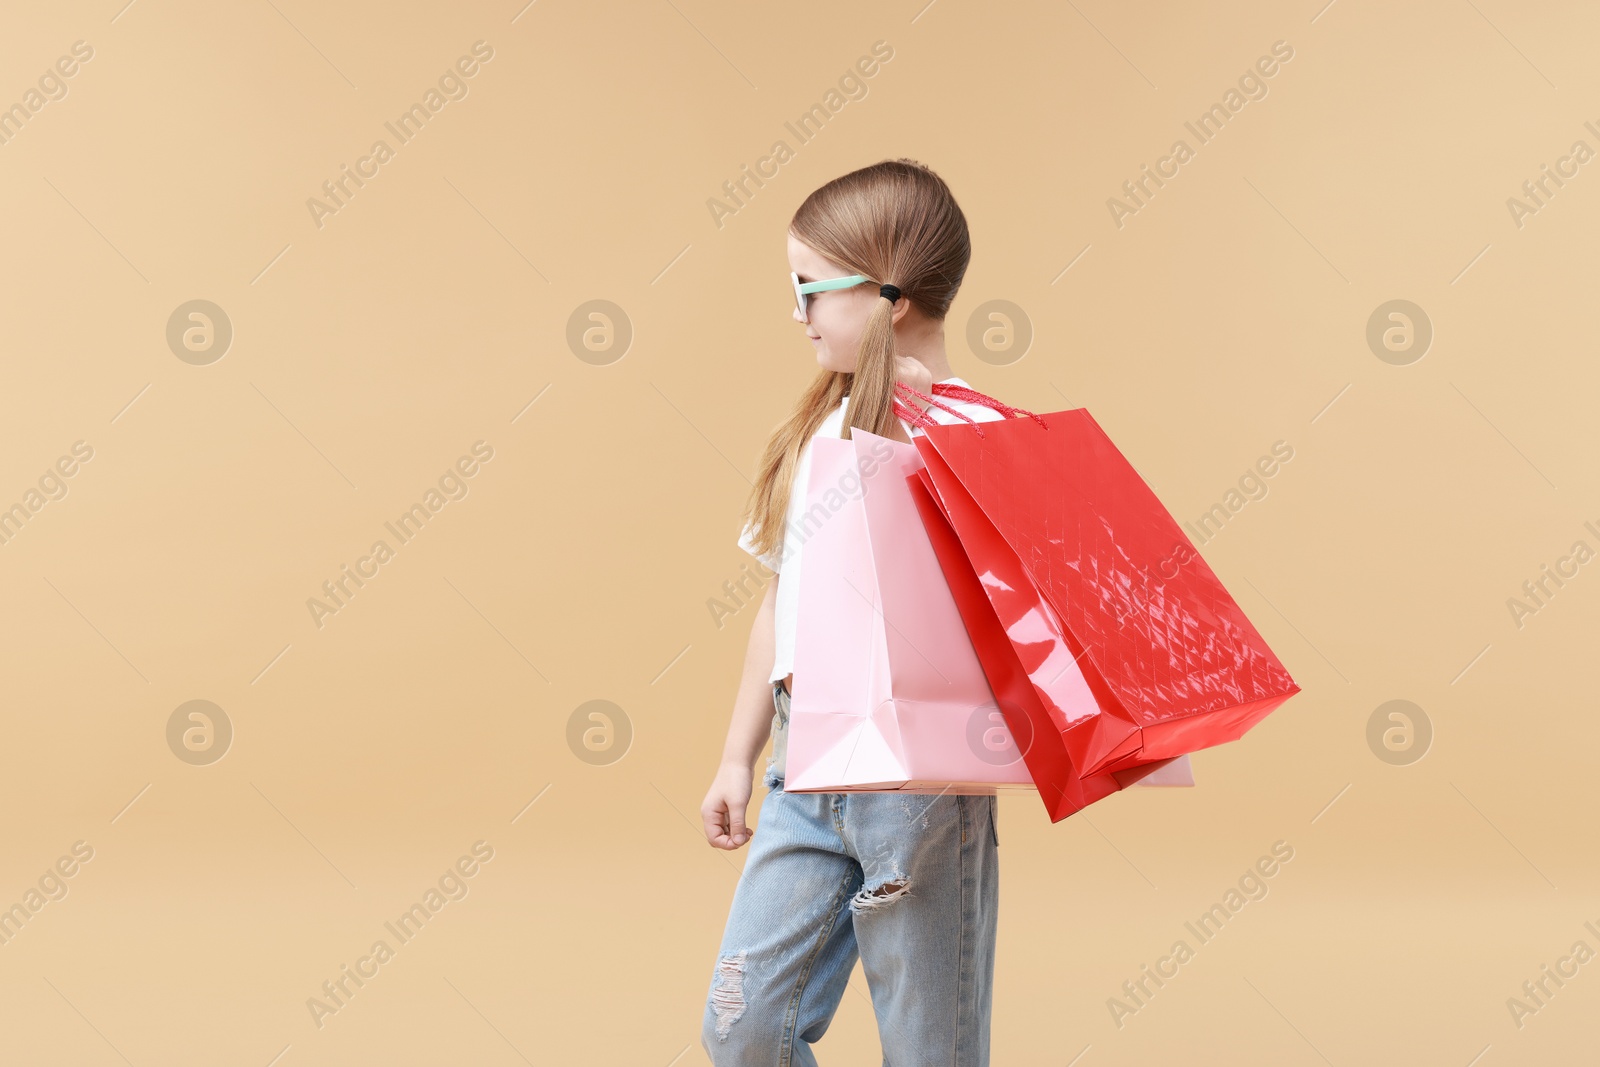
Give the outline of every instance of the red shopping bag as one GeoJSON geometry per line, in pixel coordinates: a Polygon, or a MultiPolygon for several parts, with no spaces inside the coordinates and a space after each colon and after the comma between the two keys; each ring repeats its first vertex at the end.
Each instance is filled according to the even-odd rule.
{"type": "Polygon", "coordinates": [[[1037,415],[952,386],[935,386],[935,393],[978,401],[1014,418],[980,424],[942,425],[900,404],[896,411],[925,430],[913,439],[924,459],[918,503],[940,562],[959,607],[1008,726],[1019,745],[1053,822],[1083,807],[1084,785],[1109,772],[1147,773],[1152,765],[1238,738],[1297,691],[1298,686],[1158,499],[1085,409],[1037,415]]]}
{"type": "Polygon", "coordinates": [[[1043,713],[1028,676],[1016,656],[961,545],[925,483],[925,470],[906,478],[963,621],[1007,727],[1007,735],[995,739],[994,758],[1022,758],[1054,823],[1098,800],[1129,786],[1194,786],[1194,781],[1187,754],[1112,771],[1080,777],[1060,744],[1034,745],[1043,713]]]}

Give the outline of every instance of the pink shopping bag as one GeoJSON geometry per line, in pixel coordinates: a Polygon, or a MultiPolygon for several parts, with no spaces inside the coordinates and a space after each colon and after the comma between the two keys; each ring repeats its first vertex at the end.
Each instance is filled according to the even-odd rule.
{"type": "Polygon", "coordinates": [[[788,792],[900,791],[914,793],[988,794],[1032,790],[1032,779],[993,696],[905,480],[923,466],[916,447],[855,429],[850,440],[822,437],[813,441],[805,527],[788,535],[805,537],[796,634],[785,787],[788,792]]]}

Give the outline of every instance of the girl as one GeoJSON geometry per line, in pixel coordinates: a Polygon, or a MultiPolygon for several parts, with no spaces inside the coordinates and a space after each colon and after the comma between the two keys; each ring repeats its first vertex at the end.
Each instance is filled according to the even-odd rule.
{"type": "MultiPolygon", "coordinates": [[[[993,795],[862,793],[786,793],[783,789],[795,626],[803,545],[811,529],[803,515],[812,438],[826,434],[849,439],[851,427],[907,442],[921,430],[897,418],[892,407],[896,380],[929,394],[935,381],[967,385],[951,373],[945,350],[944,320],[971,258],[966,221],[945,183],[926,166],[901,158],[842,175],[809,195],[789,224],[788,261],[797,277],[795,318],[807,332],[821,370],[767,445],[739,543],[775,573],[756,616],[721,763],[701,809],[709,844],[729,851],[754,841],[732,903],[704,1012],[701,1042],[715,1065],[816,1065],[812,1048],[829,1026],[859,955],[870,990],[886,1064],[902,1067],[987,1065],[998,898],[996,799],[993,795]],[[770,728],[774,749],[763,780],[768,790],[759,842],[745,818],[756,761],[770,728]]],[[[978,422],[1003,417],[987,407],[940,398],[978,422]]],[[[941,424],[962,421],[938,407],[919,402],[941,424]]]]}

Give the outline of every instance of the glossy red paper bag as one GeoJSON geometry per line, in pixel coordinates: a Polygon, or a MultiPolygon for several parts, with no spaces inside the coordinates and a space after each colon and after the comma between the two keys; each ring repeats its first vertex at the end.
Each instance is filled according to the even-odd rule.
{"type": "MultiPolygon", "coordinates": [[[[947,519],[993,612],[993,626],[964,612],[964,621],[1009,648],[1037,700],[1018,696],[1002,708],[1032,721],[1029,767],[1047,800],[1046,780],[1071,797],[1061,778],[1069,769],[1081,778],[1129,768],[1234,740],[1300,689],[1174,520],[1085,409],[972,425],[928,425],[915,441],[925,460],[926,484],[947,519]]],[[[1004,660],[1003,649],[990,647],[985,666],[1004,660]]],[[[1020,738],[1028,728],[1007,715],[1008,727],[1020,738]]],[[[998,697],[1003,686],[990,678],[998,697]]]]}
{"type": "Polygon", "coordinates": [[[931,543],[1008,729],[991,745],[973,745],[993,761],[1023,760],[1054,823],[1129,785],[1194,785],[1186,755],[1149,762],[1134,767],[1080,777],[1059,742],[1034,745],[1035,738],[1049,735],[1036,724],[1047,721],[1041,704],[955,534],[930,491],[925,470],[906,478],[931,543]]]}

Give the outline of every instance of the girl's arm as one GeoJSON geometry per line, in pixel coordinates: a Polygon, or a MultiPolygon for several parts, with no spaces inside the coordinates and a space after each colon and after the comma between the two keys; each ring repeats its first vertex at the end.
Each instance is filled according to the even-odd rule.
{"type": "Polygon", "coordinates": [[[707,839],[715,847],[733,850],[746,842],[753,830],[745,825],[745,812],[752,793],[755,762],[769,739],[773,712],[772,683],[768,680],[775,661],[775,597],[780,576],[774,576],[759,607],[749,636],[744,666],[719,767],[701,808],[707,839]]]}

